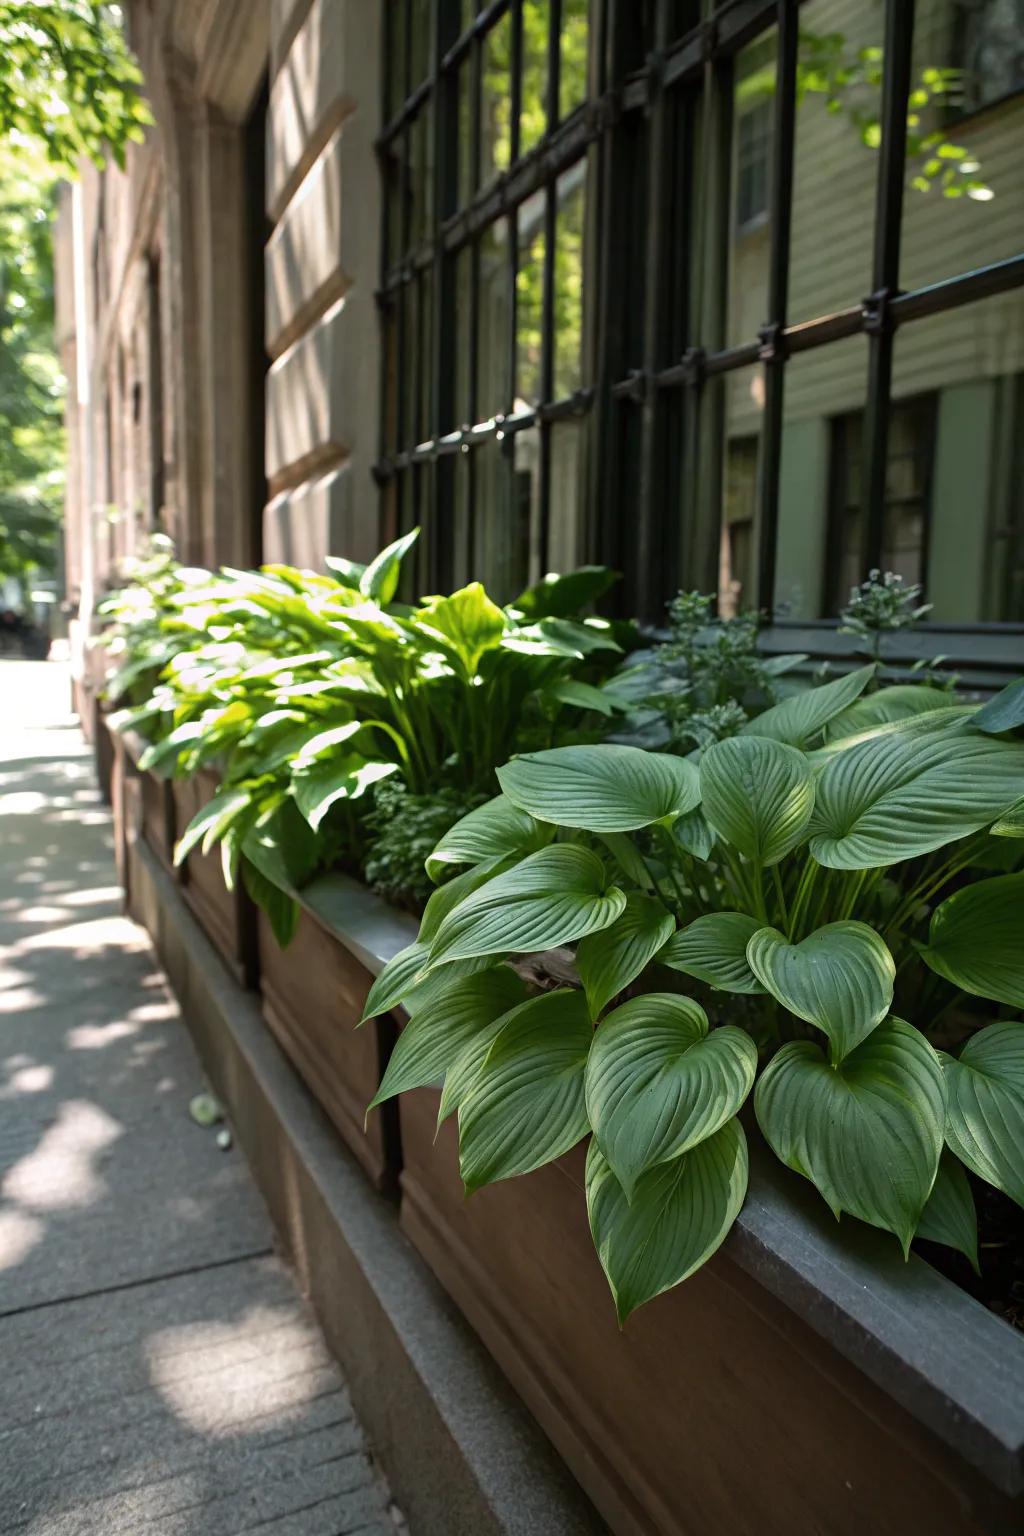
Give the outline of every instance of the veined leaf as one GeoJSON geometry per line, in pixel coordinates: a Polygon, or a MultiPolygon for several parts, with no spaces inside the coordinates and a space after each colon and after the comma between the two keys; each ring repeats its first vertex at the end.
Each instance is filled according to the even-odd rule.
{"type": "Polygon", "coordinates": [[[397,771],[397,764],[364,759],[359,753],[350,753],[341,758],[330,756],[293,775],[292,784],[296,804],[314,831],[318,830],[330,807],[342,799],[358,799],[375,783],[397,771]]]}
{"type": "Polygon", "coordinates": [[[369,1109],[402,1092],[439,1081],[467,1043],[496,1019],[500,1018],[526,1000],[526,984],[508,965],[502,965],[455,982],[417,1011],[400,1034],[377,1093],[369,1105],[369,1109]]]}
{"type": "Polygon", "coordinates": [[[971,1038],[963,1048],[958,1059],[942,1056],[947,1093],[946,1141],[950,1148],[975,1174],[1024,1206],[1024,1022],[1015,1020],[992,1023],[971,1038]]]}
{"type": "Polygon", "coordinates": [[[793,747],[765,738],[740,736],[719,741],[708,748],[701,759],[700,780],[703,813],[714,829],[741,853],[763,867],[776,863],[803,840],[814,804],[814,783],[805,757],[793,747]]]}
{"type": "Polygon", "coordinates": [[[381,551],[365,569],[359,579],[359,589],[364,596],[384,606],[393,600],[398,585],[402,561],[418,537],[419,529],[415,528],[381,551]]]}
{"type": "Polygon", "coordinates": [[[826,732],[827,741],[837,741],[877,726],[950,707],[950,694],[945,690],[922,684],[893,685],[859,699],[830,720],[826,732]]]}
{"type": "Polygon", "coordinates": [[[997,836],[1017,839],[1024,838],[1024,797],[1007,810],[993,825],[990,830],[992,834],[997,836]]]}
{"type": "Polygon", "coordinates": [[[569,678],[549,684],[543,691],[542,698],[557,704],[566,705],[586,711],[596,712],[608,718],[623,706],[612,695],[603,690],[578,680],[569,678]]]}
{"type": "Polygon", "coordinates": [[[618,573],[604,566],[584,566],[563,575],[550,573],[518,596],[510,607],[535,620],[547,617],[569,618],[601,597],[619,578],[618,573]]]}
{"type": "Polygon", "coordinates": [[[430,964],[487,954],[532,952],[566,943],[610,926],[625,907],[625,896],[619,888],[606,886],[604,868],[594,854],[576,845],[555,844],[536,853],[489,882],[457,906],[442,922],[430,950],[430,964]]]}
{"type": "Polygon", "coordinates": [[[669,821],[695,807],[699,799],[698,777],[694,766],[683,759],[648,753],[633,747],[606,744],[593,746],[569,746],[516,757],[497,771],[506,798],[540,820],[601,833],[634,830],[659,821],[669,821]]]}
{"type": "Polygon", "coordinates": [[[721,990],[734,993],[757,994],[765,990],[747,961],[747,944],[762,926],[760,921],[742,913],[724,911],[701,916],[676,933],[657,956],[660,963],[695,977],[721,990]]]}
{"type": "Polygon", "coordinates": [[[498,1180],[530,1172],[562,1155],[586,1135],[589,1127],[584,1096],[584,1069],[593,1034],[585,998],[579,990],[559,990],[537,997],[512,1010],[497,1033],[469,1094],[459,1108],[460,1166],[467,1193],[498,1180]]]}
{"type": "Polygon", "coordinates": [[[771,927],[762,927],[749,941],[746,954],[751,969],[765,988],[789,1011],[823,1031],[829,1039],[832,1064],[837,1065],[868,1036],[887,1015],[892,1004],[895,964],[888,948],[875,929],[856,921],[840,921],[820,927],[798,944],[789,944],[784,935],[771,927]]]}
{"type": "Polygon", "coordinates": [[[388,1012],[413,990],[420,972],[426,968],[429,951],[427,946],[416,941],[392,957],[377,975],[368,994],[360,1023],[388,1012]]]}
{"type": "Polygon", "coordinates": [[[287,947],[294,937],[298,924],[299,910],[297,902],[268,875],[263,869],[253,862],[246,851],[242,858],[242,878],[246,891],[253,901],[266,915],[278,944],[282,949],[287,947]]]}
{"type": "Polygon", "coordinates": [[[446,866],[453,864],[476,864],[509,856],[519,857],[536,851],[550,843],[554,836],[554,829],[550,823],[541,823],[514,805],[503,795],[499,795],[461,818],[441,839],[426,861],[427,875],[437,882],[446,866]]]}
{"type": "Polygon", "coordinates": [[[428,948],[445,918],[467,897],[511,866],[508,859],[489,859],[463,871],[433,891],[427,901],[421,921],[418,941],[428,948]]]}
{"type": "Polygon", "coordinates": [[[589,1220],[594,1243],[613,1295],[620,1327],[636,1308],[688,1278],[712,1256],[728,1233],[744,1202],[748,1179],[748,1160],[745,1136],[738,1120],[731,1120],[717,1132],[677,1158],[649,1170],[638,1182],[630,1202],[594,1139],[587,1157],[586,1189],[589,1220]]]}
{"type": "Polygon", "coordinates": [[[700,807],[679,818],[672,826],[673,837],[683,850],[703,863],[708,861],[715,847],[716,835],[700,807]]]}
{"type": "Polygon", "coordinates": [[[875,674],[876,668],[872,663],[824,685],[807,689],[780,702],[749,721],[742,728],[743,734],[769,738],[794,746],[805,746],[836,716],[846,709],[858,698],[875,674]]]}
{"type": "Polygon", "coordinates": [[[975,724],[981,730],[988,733],[1006,732],[1024,725],[1024,678],[1019,678],[1008,684],[979,710],[975,718],[975,724]]]}
{"type": "Polygon", "coordinates": [[[1024,777],[1024,745],[995,739],[968,728],[950,734],[904,731],[870,738],[830,758],[817,781],[815,808],[810,827],[810,849],[816,861],[833,869],[881,868],[940,848],[988,825],[1019,798],[1024,777]]]}
{"type": "Polygon", "coordinates": [[[941,1064],[922,1033],[892,1017],[878,1027],[836,1067],[831,1067],[821,1050],[811,1041],[798,1041],[782,1046],[764,1071],[755,1090],[755,1111],[763,1134],[782,1162],[813,1182],[837,1216],[843,1211],[898,1236],[906,1254],[935,1180],[942,1143],[945,1097],[941,1064]]]}
{"type": "Polygon", "coordinates": [[[921,956],[933,970],[964,992],[1024,1008],[1024,873],[1012,873],[970,884],[947,898],[932,914],[928,945],[920,949],[921,956]]]}
{"type": "Polygon", "coordinates": [[[253,793],[248,789],[225,789],[221,788],[196,814],[174,848],[174,865],[180,866],[192,850],[202,841],[204,853],[224,833],[234,820],[250,807],[253,793]]]}
{"type": "Polygon", "coordinates": [[[961,1164],[947,1146],[942,1152],[936,1180],[914,1236],[954,1248],[966,1256],[975,1272],[979,1275],[977,1214],[969,1182],[961,1164]]]}
{"type": "Polygon", "coordinates": [[[350,720],[342,724],[320,732],[308,738],[303,744],[296,757],[296,769],[301,770],[338,746],[348,741],[364,728],[364,722],[357,720],[350,720]]]}
{"type": "Polygon", "coordinates": [[[658,900],[638,893],[628,893],[622,913],[610,927],[580,940],[576,954],[576,966],[586,993],[592,1017],[596,1019],[611,1000],[637,977],[670,936],[674,927],[674,920],[658,900]]]}
{"type": "Polygon", "coordinates": [[[507,623],[504,611],[491,601],[481,583],[475,582],[446,597],[434,597],[414,612],[412,622],[415,627],[436,638],[445,651],[453,655],[469,678],[477,673],[481,659],[486,652],[499,645],[507,623]]]}
{"type": "Polygon", "coordinates": [[[640,1176],[649,1168],[675,1157],[712,1135],[738,1112],[753,1084],[758,1055],[752,1038],[739,1027],[726,1025],[709,1034],[707,1016],[695,1001],[673,994],[649,994],[634,998],[613,1011],[597,1029],[586,1070],[586,1100],[591,1123],[601,1149],[629,1198],[640,1176]]]}

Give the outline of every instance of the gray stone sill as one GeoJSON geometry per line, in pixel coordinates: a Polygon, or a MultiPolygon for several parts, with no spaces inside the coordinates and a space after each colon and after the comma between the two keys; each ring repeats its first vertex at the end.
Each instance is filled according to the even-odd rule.
{"type": "MultiPolygon", "coordinates": [[[[809,1184],[784,1170],[767,1151],[754,1145],[748,1198],[723,1251],[902,1407],[981,1472],[998,1490],[1013,1497],[1024,1491],[1024,1337],[916,1255],[904,1264],[895,1239],[854,1221],[834,1222],[809,1184]]],[[[331,874],[314,881],[299,897],[304,908],[374,975],[416,936],[417,920],[392,908],[350,876],[331,874]]]]}

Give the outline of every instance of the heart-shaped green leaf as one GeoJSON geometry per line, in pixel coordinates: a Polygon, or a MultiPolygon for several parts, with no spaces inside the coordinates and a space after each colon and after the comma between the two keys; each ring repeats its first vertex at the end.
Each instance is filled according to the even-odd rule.
{"type": "Polygon", "coordinates": [[[975,718],[976,726],[983,731],[991,733],[1005,732],[1024,725],[1024,678],[1018,678],[1007,685],[980,709],[975,718]]]}
{"type": "Polygon", "coordinates": [[[414,613],[410,622],[438,646],[449,659],[470,678],[477,673],[483,654],[499,645],[507,623],[505,613],[488,596],[482,584],[475,582],[449,595],[431,598],[414,613]]]}
{"type": "Polygon", "coordinates": [[[819,928],[798,944],[789,944],[784,935],[772,928],[762,928],[748,941],[747,960],[758,981],[790,1012],[821,1029],[829,1038],[832,1063],[837,1064],[863,1041],[887,1014],[892,1003],[895,965],[889,949],[875,930],[857,921],[840,921],[819,928]]]}
{"type": "Polygon", "coordinates": [[[603,865],[593,853],[577,845],[557,844],[541,850],[489,882],[455,907],[440,924],[430,950],[430,964],[488,954],[532,952],[557,946],[609,927],[624,909],[626,897],[618,887],[607,887],[603,865]]]}
{"type": "Polygon", "coordinates": [[[1024,797],[1009,808],[990,829],[991,833],[997,836],[1016,839],[1024,838],[1024,797]]]}
{"type": "Polygon", "coordinates": [[[982,828],[996,818],[1019,798],[1024,780],[1024,746],[965,729],[927,734],[906,731],[872,737],[830,758],[817,782],[816,801],[810,828],[810,848],[814,858],[831,869],[881,868],[932,851],[982,828]]]}
{"type": "Polygon", "coordinates": [[[889,1018],[835,1068],[812,1041],[796,1041],[781,1047],[763,1073],[755,1090],[755,1110],[762,1133],[782,1162],[813,1182],[837,1216],[843,1211],[898,1236],[906,1254],[935,1180],[942,1143],[945,1099],[941,1062],[922,1034],[902,1020],[889,1018]]]}
{"type": "Polygon", "coordinates": [[[329,809],[338,801],[359,799],[375,783],[397,772],[397,764],[367,760],[354,751],[340,758],[328,757],[315,762],[307,769],[295,772],[292,779],[292,788],[296,803],[313,830],[318,830],[329,809]]]}
{"type": "Polygon", "coordinates": [[[710,746],[701,759],[700,780],[703,813],[713,828],[741,853],[762,867],[775,864],[802,841],[814,804],[814,784],[805,756],[794,748],[766,738],[741,736],[723,740],[710,746]]]}
{"type": "Polygon", "coordinates": [[[906,719],[948,707],[952,696],[945,690],[922,684],[908,684],[883,688],[874,693],[859,699],[829,721],[825,737],[830,741],[839,741],[876,726],[906,719]]]}
{"type": "Polygon", "coordinates": [[[359,577],[359,589],[364,596],[385,605],[392,601],[398,586],[402,561],[417,539],[419,532],[417,527],[380,551],[359,577]]]}
{"type": "Polygon", "coordinates": [[[628,1197],[646,1169],[672,1158],[710,1136],[736,1114],[752,1087],[757,1063],[757,1049],[748,1033],[730,1024],[709,1034],[707,1017],[696,1002],[675,994],[647,994],[628,1001],[609,1015],[596,1032],[586,1071],[587,1108],[599,1143],[628,1197]]]}
{"type": "Polygon", "coordinates": [[[915,1236],[953,1248],[966,1256],[975,1271],[979,1274],[977,1217],[972,1191],[963,1167],[947,1146],[942,1152],[934,1186],[924,1209],[915,1236]]]}
{"type": "Polygon", "coordinates": [[[858,698],[877,671],[873,663],[821,686],[809,688],[784,700],[747,722],[742,733],[773,739],[794,746],[805,746],[836,716],[846,709],[858,698]]]}
{"type": "Polygon", "coordinates": [[[605,744],[563,747],[516,757],[496,772],[503,791],[513,803],[536,818],[561,825],[601,832],[615,832],[633,830],[682,815],[695,807],[700,797],[697,770],[685,759],[645,752],[634,747],[605,744]]]}
{"type": "Polygon", "coordinates": [[[389,1011],[415,988],[417,978],[427,965],[429,949],[418,941],[403,949],[389,960],[376,977],[369,991],[360,1022],[362,1023],[389,1011]]]}
{"type": "Polygon", "coordinates": [[[537,997],[512,1010],[495,1036],[471,1089],[459,1108],[460,1166],[467,1193],[498,1180],[530,1172],[562,1155],[586,1135],[589,1128],[584,1093],[584,1069],[592,1038],[592,1029],[585,997],[580,990],[559,990],[537,997]]]}
{"type": "Polygon", "coordinates": [[[475,865],[505,857],[522,857],[551,843],[555,829],[548,823],[541,823],[515,806],[503,795],[499,795],[461,818],[438,842],[426,862],[427,875],[436,882],[453,863],[475,865]]]}
{"type": "Polygon", "coordinates": [[[1024,873],[1014,873],[976,882],[961,889],[945,900],[932,914],[928,946],[921,949],[922,957],[932,969],[964,992],[1024,1008],[1024,873]]]}
{"type": "Polygon", "coordinates": [[[468,1042],[488,1026],[526,1000],[526,984],[509,965],[502,965],[453,983],[416,1013],[400,1034],[387,1066],[380,1088],[370,1104],[370,1109],[403,1091],[432,1084],[441,1079],[468,1042]]]}
{"type": "Polygon", "coordinates": [[[605,593],[619,578],[618,573],[604,566],[583,566],[564,574],[550,573],[518,596],[511,606],[533,620],[549,617],[569,618],[574,616],[605,593]]]}
{"type": "Polygon", "coordinates": [[[702,862],[708,861],[715,847],[716,835],[699,807],[676,820],[672,828],[673,836],[683,850],[702,862]]]}
{"type": "Polygon", "coordinates": [[[714,1134],[680,1156],[645,1173],[629,1200],[594,1139],[587,1154],[586,1185],[588,1212],[594,1244],[612,1292],[620,1326],[636,1308],[686,1279],[710,1258],[724,1240],[743,1204],[748,1182],[748,1154],[743,1129],[737,1120],[731,1120],[714,1134]]]}
{"type": "Polygon", "coordinates": [[[947,1093],[946,1141],[951,1149],[974,1172],[1024,1208],[1024,1021],[1001,1021],[986,1027],[968,1041],[957,1059],[943,1056],[947,1093]]]}
{"type": "Polygon", "coordinates": [[[576,965],[588,999],[592,1017],[596,1019],[611,1000],[637,977],[670,936],[674,927],[674,920],[661,903],[651,897],[634,892],[627,895],[624,910],[612,925],[598,934],[589,935],[580,941],[576,954],[576,965]]]}
{"type": "Polygon", "coordinates": [[[763,925],[758,920],[738,912],[716,912],[698,918],[674,935],[657,956],[660,963],[704,981],[712,986],[728,992],[751,994],[763,993],[764,988],[749,966],[746,954],[748,942],[763,925]]]}

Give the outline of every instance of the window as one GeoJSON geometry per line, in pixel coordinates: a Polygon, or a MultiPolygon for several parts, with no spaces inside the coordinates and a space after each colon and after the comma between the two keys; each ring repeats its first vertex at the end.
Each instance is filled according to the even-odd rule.
{"type": "Polygon", "coordinates": [[[964,106],[967,111],[976,111],[1024,88],[1024,0],[958,0],[959,22],[959,57],[964,73],[964,106]]]}
{"type": "MultiPolygon", "coordinates": [[[[935,184],[922,170],[920,83],[949,61],[950,8],[910,7],[901,0],[636,0],[395,0],[388,6],[390,87],[380,151],[389,194],[382,293],[385,348],[379,478],[387,528],[422,523],[431,580],[483,577],[504,597],[546,569],[596,559],[625,573],[614,601],[654,623],[680,586],[719,591],[722,609],[756,605],[783,628],[824,624],[853,580],[887,564],[926,584],[936,626],[1022,625],[1020,467],[1014,459],[1024,347],[1024,94],[956,128],[935,184]]],[[[1020,83],[1021,3],[958,3],[966,55],[986,101],[1020,83]]]]}

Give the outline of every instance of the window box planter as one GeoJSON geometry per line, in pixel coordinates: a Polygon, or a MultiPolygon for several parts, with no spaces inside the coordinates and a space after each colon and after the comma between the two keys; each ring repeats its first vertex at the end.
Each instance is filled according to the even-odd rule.
{"type": "Polygon", "coordinates": [[[265,1022],[372,1181],[383,1191],[396,1194],[399,1159],[397,1106],[393,1103],[366,1119],[366,1107],[374,1095],[394,1043],[397,1026],[388,1015],[356,1029],[374,976],[384,961],[414,939],[419,924],[412,918],[394,911],[355,880],[333,873],[314,882],[301,893],[298,929],[290,946],[281,950],[263,913],[259,914],[260,982],[265,1022]]]}
{"type": "MultiPolygon", "coordinates": [[[[240,880],[233,891],[229,891],[224,880],[219,847],[205,856],[197,849],[190,853],[180,873],[185,899],[237,982],[246,989],[255,986],[256,980],[257,946],[255,911],[240,880]]],[[[193,778],[169,780],[173,806],[173,833],[170,856],[173,860],[173,845],[197,812],[211,800],[219,785],[219,776],[211,769],[201,769],[193,778]]]]}
{"type": "MultiPolygon", "coordinates": [[[[696,1531],[854,1536],[868,1529],[893,1536],[923,1529],[964,1536],[1018,1531],[1024,1514],[1024,1338],[916,1256],[905,1266],[893,1241],[865,1227],[834,1222],[813,1191],[765,1155],[754,1156],[748,1201],[727,1243],[705,1270],[636,1314],[620,1334],[586,1225],[581,1148],[556,1164],[465,1198],[458,1177],[455,1129],[450,1121],[435,1142],[438,1093],[425,1090],[401,1098],[401,1224],[533,1412],[613,1530],[623,1536],[679,1536],[696,1531]]],[[[347,880],[344,901],[320,909],[319,920],[370,975],[410,939],[409,922],[347,880]]],[[[321,1009],[333,1052],[342,1052],[347,1019],[321,984],[303,1026],[321,1009]]]]}

